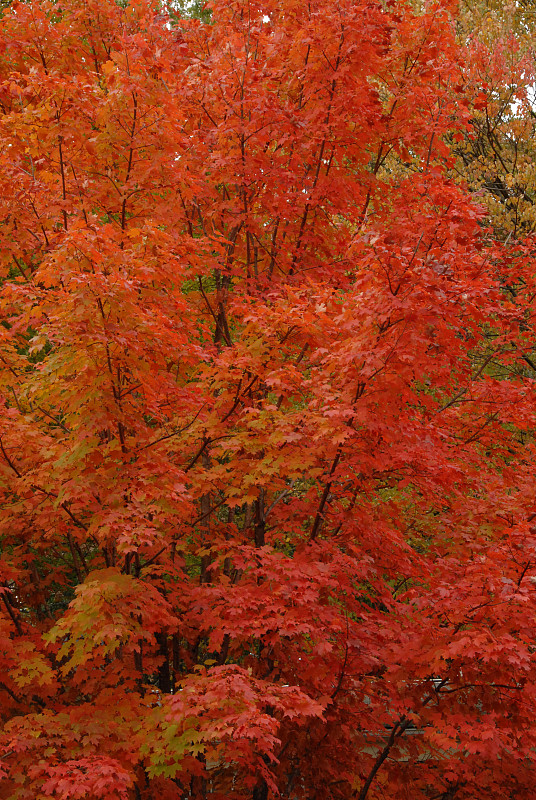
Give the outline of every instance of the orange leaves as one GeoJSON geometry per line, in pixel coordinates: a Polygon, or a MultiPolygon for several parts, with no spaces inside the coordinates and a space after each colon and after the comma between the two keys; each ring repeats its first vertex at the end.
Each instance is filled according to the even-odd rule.
{"type": "Polygon", "coordinates": [[[14,656],[16,660],[16,665],[10,671],[9,676],[16,686],[20,689],[29,685],[41,686],[45,686],[53,681],[54,674],[50,664],[47,660],[44,655],[35,650],[35,646],[29,642],[22,642],[15,650],[14,656]]]}
{"type": "Polygon", "coordinates": [[[64,640],[57,651],[57,656],[62,662],[61,672],[65,674],[91,663],[103,664],[108,657],[115,655],[117,651],[130,655],[140,650],[143,641],[152,641],[155,631],[175,628],[177,621],[161,596],[153,587],[111,568],[90,573],[85,582],[77,590],[77,595],[70,605],[70,609],[46,635],[46,640],[51,643],[64,640]]]}
{"type": "Polygon", "coordinates": [[[463,58],[447,8],[355,1],[213,2],[211,22],[165,19],[154,3],[39,1],[5,11],[0,39],[0,397],[0,546],[2,550],[0,737],[9,798],[81,798],[270,800],[273,796],[338,800],[445,797],[470,800],[506,794],[530,798],[536,704],[532,585],[536,548],[527,519],[533,508],[534,357],[532,244],[510,259],[482,235],[485,214],[444,172],[468,119],[463,58]],[[523,753],[523,767],[510,768],[513,748],[523,753]]]}

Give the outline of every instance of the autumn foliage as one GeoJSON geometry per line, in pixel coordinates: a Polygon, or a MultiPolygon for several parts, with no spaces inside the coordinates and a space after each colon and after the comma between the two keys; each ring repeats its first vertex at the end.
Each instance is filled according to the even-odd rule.
{"type": "Polygon", "coordinates": [[[536,281],[531,239],[495,240],[479,197],[452,176],[464,141],[470,142],[488,101],[477,81],[486,41],[456,40],[455,5],[373,0],[213,0],[209,20],[181,19],[148,0],[37,0],[7,6],[0,21],[0,692],[0,798],[12,800],[269,800],[476,800],[533,798],[536,775],[536,507],[534,493],[536,386],[531,369],[536,281]]]}

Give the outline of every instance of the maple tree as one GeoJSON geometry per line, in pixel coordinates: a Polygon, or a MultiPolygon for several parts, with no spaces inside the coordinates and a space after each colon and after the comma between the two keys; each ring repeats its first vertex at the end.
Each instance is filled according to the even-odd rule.
{"type": "Polygon", "coordinates": [[[477,62],[467,58],[486,43],[456,39],[454,5],[312,0],[214,0],[202,21],[169,15],[155,2],[39,1],[5,8],[0,30],[0,245],[1,281],[0,599],[0,797],[14,799],[330,798],[339,799],[532,797],[536,746],[535,590],[536,534],[532,480],[535,385],[523,365],[534,340],[532,305],[536,296],[530,237],[507,249],[470,191],[452,177],[482,107],[477,62]]]}

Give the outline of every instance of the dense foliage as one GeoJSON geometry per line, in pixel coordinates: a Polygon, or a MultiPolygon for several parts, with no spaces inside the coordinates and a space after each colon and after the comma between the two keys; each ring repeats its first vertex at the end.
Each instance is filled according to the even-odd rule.
{"type": "Polygon", "coordinates": [[[199,19],[166,13],[150,0],[35,0],[6,6],[0,24],[0,543],[0,798],[7,800],[214,800],[286,798],[293,800],[479,800],[532,798],[536,772],[536,508],[533,485],[535,406],[533,221],[529,161],[532,118],[530,54],[523,22],[504,30],[475,5],[470,15],[443,1],[420,4],[396,0],[214,0],[199,19]]]}

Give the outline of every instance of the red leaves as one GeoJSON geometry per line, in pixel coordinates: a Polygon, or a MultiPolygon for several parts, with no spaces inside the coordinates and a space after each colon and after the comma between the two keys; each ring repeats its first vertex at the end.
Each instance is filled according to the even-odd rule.
{"type": "MultiPolygon", "coordinates": [[[[268,766],[277,763],[281,742],[277,735],[284,718],[303,724],[312,717],[322,717],[323,706],[308,697],[296,687],[278,686],[253,678],[249,672],[234,665],[201,670],[184,680],[174,696],[169,698],[153,713],[153,723],[157,728],[150,733],[143,751],[149,755],[149,771],[151,775],[173,777],[178,773],[192,768],[192,757],[201,752],[209,769],[227,773],[231,781],[234,770],[248,764],[266,779],[276,791],[274,777],[268,766]]],[[[246,779],[248,784],[256,783],[253,775],[246,779]]]]}
{"type": "Polygon", "coordinates": [[[0,364],[0,536],[1,542],[0,641],[3,796],[17,798],[269,798],[394,798],[407,789],[415,799],[532,796],[536,699],[533,622],[536,546],[527,519],[533,508],[534,381],[517,367],[532,362],[533,255],[530,242],[511,254],[482,236],[485,214],[444,172],[453,159],[449,144],[468,125],[468,109],[459,100],[464,57],[445,6],[414,12],[409,6],[342,1],[214,2],[211,23],[166,21],[151,3],[40,1],[4,11],[0,45],[0,364]],[[505,282],[526,287],[505,296],[505,282]]]}
{"type": "MultiPolygon", "coordinates": [[[[116,760],[103,756],[96,758],[85,758],[73,761],[69,761],[57,766],[50,766],[46,768],[45,773],[46,777],[41,787],[44,793],[60,800],[81,800],[87,798],[93,798],[100,800],[125,800],[129,795],[128,791],[132,786],[132,777],[116,760]]],[[[38,768],[33,770],[34,775],[43,771],[38,768]]]]}

